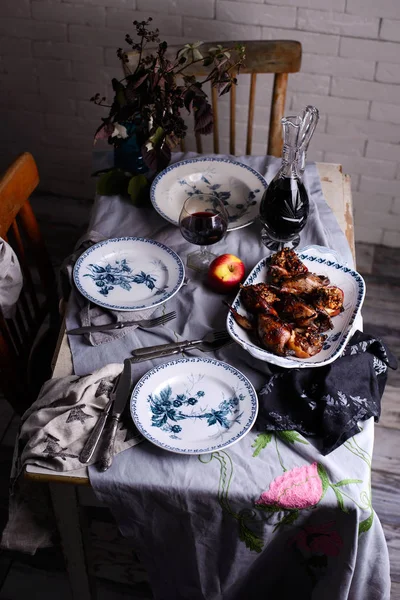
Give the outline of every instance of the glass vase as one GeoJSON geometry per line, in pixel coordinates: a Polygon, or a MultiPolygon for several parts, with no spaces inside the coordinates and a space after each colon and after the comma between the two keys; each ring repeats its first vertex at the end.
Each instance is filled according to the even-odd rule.
{"type": "Polygon", "coordinates": [[[114,145],[114,167],[119,168],[134,175],[143,174],[147,174],[148,168],[143,159],[141,148],[146,138],[146,131],[140,124],[135,121],[129,121],[127,122],[121,123],[126,129],[128,137],[125,139],[118,140],[118,144],[114,145]]]}
{"type": "Polygon", "coordinates": [[[286,246],[293,248],[298,246],[300,239],[300,234],[306,223],[309,211],[309,198],[299,170],[299,157],[298,153],[299,135],[302,121],[301,117],[296,116],[282,118],[283,136],[284,141],[281,165],[279,170],[264,193],[260,206],[260,220],[263,226],[262,235],[262,243],[270,250],[277,251],[286,246]]]}

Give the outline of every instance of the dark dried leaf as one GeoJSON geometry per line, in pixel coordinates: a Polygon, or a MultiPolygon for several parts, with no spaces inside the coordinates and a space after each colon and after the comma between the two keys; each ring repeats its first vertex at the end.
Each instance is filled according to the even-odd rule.
{"type": "Polygon", "coordinates": [[[171,151],[167,143],[163,140],[158,146],[154,146],[150,141],[142,146],[142,153],[143,159],[145,163],[148,167],[150,171],[157,172],[162,170],[167,167],[170,161],[171,157],[171,151]]]}
{"type": "Polygon", "coordinates": [[[195,125],[194,129],[196,133],[207,135],[211,133],[213,129],[213,114],[212,107],[204,97],[196,97],[193,103],[195,125]]]}

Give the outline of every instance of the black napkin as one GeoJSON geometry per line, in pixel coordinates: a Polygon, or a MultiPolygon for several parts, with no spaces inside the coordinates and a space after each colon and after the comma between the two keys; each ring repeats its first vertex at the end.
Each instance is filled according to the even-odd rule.
{"type": "Polygon", "coordinates": [[[381,410],[381,400],[387,380],[388,368],[397,369],[397,359],[382,341],[357,330],[344,350],[342,356],[332,363],[319,368],[287,369],[271,366],[272,374],[266,384],[259,392],[259,415],[257,424],[260,429],[268,431],[294,430],[306,436],[315,436],[321,439],[321,452],[325,456],[361,430],[357,423],[373,416],[378,422],[381,410]]]}

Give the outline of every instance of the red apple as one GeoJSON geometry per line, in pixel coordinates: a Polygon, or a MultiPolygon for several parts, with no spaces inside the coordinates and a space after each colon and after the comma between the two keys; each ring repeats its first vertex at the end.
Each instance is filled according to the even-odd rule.
{"type": "Polygon", "coordinates": [[[237,257],[231,254],[223,254],[213,260],[209,267],[207,278],[209,287],[218,292],[227,294],[237,289],[245,274],[245,267],[243,262],[237,257]]]}

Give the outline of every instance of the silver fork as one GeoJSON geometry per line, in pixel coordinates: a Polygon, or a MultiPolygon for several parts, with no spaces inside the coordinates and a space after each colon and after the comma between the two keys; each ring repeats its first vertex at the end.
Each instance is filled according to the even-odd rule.
{"type": "Polygon", "coordinates": [[[153,318],[147,319],[143,319],[121,322],[116,322],[102,325],[86,326],[67,331],[68,334],[75,335],[91,332],[122,329],[134,325],[146,329],[155,327],[166,323],[175,318],[176,318],[176,311],[170,311],[172,312],[153,318]]]}
{"type": "Polygon", "coordinates": [[[141,328],[152,328],[166,323],[176,318],[176,311],[171,311],[171,312],[156,318],[150,319],[143,319],[136,322],[137,326],[141,328]]]}
{"type": "Polygon", "coordinates": [[[212,351],[214,343],[218,346],[226,341],[231,339],[226,329],[221,331],[213,331],[206,334],[202,339],[196,340],[184,340],[177,342],[136,349],[131,352],[134,357],[141,357],[151,353],[159,351],[162,352],[181,348],[182,346],[186,350],[199,345],[209,346],[212,351]]]}

